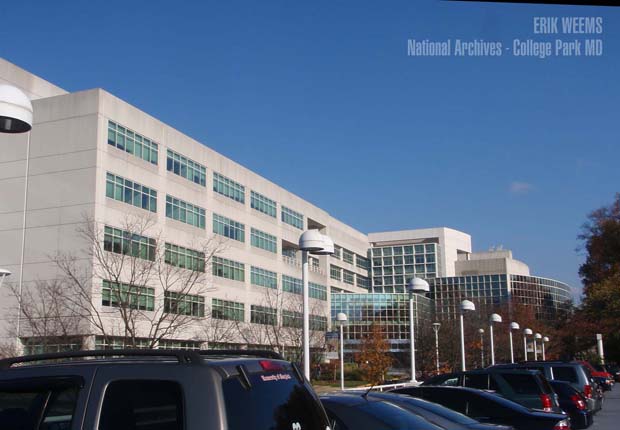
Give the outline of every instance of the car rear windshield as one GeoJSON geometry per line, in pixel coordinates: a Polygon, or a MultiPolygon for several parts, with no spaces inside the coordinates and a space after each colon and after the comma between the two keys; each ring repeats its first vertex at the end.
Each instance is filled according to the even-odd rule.
{"type": "Polygon", "coordinates": [[[0,429],[32,429],[36,428],[40,430],[70,430],[79,390],[79,385],[66,381],[61,381],[57,383],[45,381],[22,380],[9,383],[0,382],[0,429]]]}
{"type": "Polygon", "coordinates": [[[552,369],[553,375],[553,379],[563,381],[574,383],[578,382],[577,374],[575,370],[572,366],[553,366],[552,369]]]}
{"type": "Polygon", "coordinates": [[[430,422],[425,419],[406,410],[396,405],[385,402],[367,402],[357,407],[385,424],[387,428],[397,430],[443,430],[442,428],[430,422]]]}
{"type": "Polygon", "coordinates": [[[520,394],[540,394],[542,390],[537,381],[536,376],[529,374],[514,374],[506,373],[501,375],[504,379],[510,386],[515,393],[520,394]]]}
{"type": "Polygon", "coordinates": [[[573,387],[567,383],[564,383],[564,381],[560,381],[556,382],[551,382],[554,391],[558,394],[564,397],[568,397],[577,393],[577,390],[573,387]]]}
{"type": "Polygon", "coordinates": [[[246,384],[240,376],[234,376],[223,381],[222,386],[225,400],[228,429],[233,430],[324,430],[330,425],[318,399],[297,378],[293,373],[287,370],[277,372],[257,373],[248,375],[250,386],[246,384]]]}
{"type": "Polygon", "coordinates": [[[425,410],[451,421],[465,425],[470,425],[477,424],[477,422],[463,414],[452,410],[439,404],[417,399],[409,399],[403,396],[403,398],[398,400],[398,404],[408,409],[406,405],[410,405],[413,411],[417,408],[425,410]]]}

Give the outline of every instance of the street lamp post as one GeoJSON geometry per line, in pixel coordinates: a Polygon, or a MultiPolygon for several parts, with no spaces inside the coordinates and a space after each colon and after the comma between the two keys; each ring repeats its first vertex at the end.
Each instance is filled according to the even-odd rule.
{"type": "Polygon", "coordinates": [[[464,332],[464,313],[467,311],[475,311],[475,304],[468,300],[463,300],[460,305],[460,330],[461,352],[461,363],[462,371],[466,371],[465,351],[464,332]]]}
{"type": "MultiPolygon", "coordinates": [[[[429,284],[424,280],[420,278],[414,277],[407,282],[407,289],[409,293],[409,315],[410,337],[410,349],[411,371],[411,383],[417,383],[416,376],[415,349],[414,315],[414,308],[413,297],[415,293],[426,293],[430,291],[429,284]]],[[[417,303],[417,297],[416,299],[416,305],[417,303]]],[[[417,320],[417,313],[416,318],[417,320]]]]}
{"type": "Polygon", "coordinates": [[[337,321],[339,321],[340,325],[339,329],[340,333],[340,370],[341,390],[344,390],[344,334],[343,329],[345,324],[347,320],[347,315],[341,312],[337,314],[337,321]]]}
{"type": "Polygon", "coordinates": [[[299,242],[299,247],[302,252],[302,272],[303,294],[303,364],[305,377],[310,381],[310,363],[309,326],[309,283],[308,260],[308,253],[315,255],[330,255],[334,253],[334,246],[333,242],[329,237],[322,234],[316,229],[306,230],[300,237],[299,242]]]}
{"type": "Polygon", "coordinates": [[[439,361],[439,348],[438,335],[439,329],[441,325],[438,321],[432,324],[432,325],[435,335],[435,340],[436,360],[436,366],[437,374],[439,374],[439,366],[440,368],[439,361]]]}
{"type": "Polygon", "coordinates": [[[498,314],[494,313],[490,315],[489,322],[490,345],[491,359],[491,365],[495,365],[494,343],[493,326],[494,323],[501,323],[502,321],[502,317],[498,314]]]}
{"type": "Polygon", "coordinates": [[[11,273],[9,270],[0,268],[0,290],[2,286],[5,278],[11,275],[11,273]]]}
{"type": "Polygon", "coordinates": [[[533,331],[531,329],[527,328],[525,328],[523,332],[523,336],[524,352],[524,361],[527,361],[527,336],[532,335],[533,333],[533,331]]]}
{"type": "Polygon", "coordinates": [[[545,343],[549,342],[549,337],[545,336],[542,339],[542,357],[543,361],[546,361],[545,348],[545,343]]]}
{"type": "Polygon", "coordinates": [[[479,328],[478,331],[478,332],[480,336],[480,340],[481,344],[480,348],[481,360],[481,366],[479,367],[484,367],[484,334],[485,332],[483,328],[479,328]]]}
{"type": "Polygon", "coordinates": [[[534,343],[533,341],[534,349],[534,360],[537,361],[538,361],[537,341],[542,339],[542,335],[539,333],[535,333],[534,338],[534,343]]]}
{"type": "Polygon", "coordinates": [[[511,322],[509,329],[510,352],[511,361],[514,365],[514,355],[513,342],[513,338],[512,331],[515,330],[519,330],[520,328],[519,324],[516,322],[511,322]]]}
{"type": "Polygon", "coordinates": [[[20,351],[20,334],[21,304],[23,285],[23,273],[25,248],[26,220],[28,185],[29,160],[31,131],[33,122],[33,109],[32,104],[28,97],[19,89],[13,86],[2,84],[0,87],[0,133],[16,134],[21,133],[27,133],[26,148],[24,190],[24,196],[22,220],[22,236],[20,258],[20,271],[18,289],[18,305],[16,321],[16,348],[20,351]]]}

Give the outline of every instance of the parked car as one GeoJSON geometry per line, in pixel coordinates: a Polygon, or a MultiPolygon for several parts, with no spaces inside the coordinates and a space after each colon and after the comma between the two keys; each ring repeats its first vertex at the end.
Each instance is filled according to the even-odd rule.
{"type": "Polygon", "coordinates": [[[463,414],[480,422],[512,426],[518,430],[570,430],[570,420],[567,414],[531,410],[520,404],[488,391],[464,387],[437,386],[399,387],[391,392],[406,394],[440,404],[463,414]]]}
{"type": "MultiPolygon", "coordinates": [[[[430,422],[418,415],[414,414],[403,408],[375,397],[367,396],[362,393],[339,392],[339,393],[323,395],[320,398],[330,420],[332,430],[445,430],[444,428],[430,422]]],[[[283,427],[280,430],[290,430],[283,427]]]]}
{"type": "Polygon", "coordinates": [[[439,404],[402,394],[398,394],[381,392],[382,393],[374,392],[369,395],[375,397],[387,402],[395,404],[411,412],[421,416],[432,423],[440,426],[447,430],[510,430],[514,427],[484,423],[481,423],[465,415],[445,407],[439,404]]]}
{"type": "Polygon", "coordinates": [[[593,377],[602,378],[613,379],[613,377],[607,370],[603,365],[592,365],[590,362],[586,361],[578,361],[578,363],[579,363],[586,367],[590,372],[593,377]]]}
{"type": "Polygon", "coordinates": [[[128,429],[151,430],[199,430],[206,429],[239,430],[299,429],[326,430],[330,424],[320,401],[297,367],[283,360],[278,354],[267,351],[216,351],[109,350],[105,351],[82,351],[13,358],[0,361],[0,429],[20,429],[63,430],[74,429],[123,430],[128,429]]]}
{"type": "Polygon", "coordinates": [[[513,368],[537,370],[541,372],[548,381],[555,380],[565,381],[569,383],[586,397],[588,408],[591,412],[596,412],[601,409],[603,400],[602,393],[597,390],[597,384],[592,378],[588,370],[580,364],[575,362],[557,361],[529,361],[515,364],[507,364],[497,365],[492,368],[513,368]]]}
{"type": "Polygon", "coordinates": [[[590,372],[595,381],[602,387],[603,391],[610,391],[613,387],[615,381],[613,375],[608,371],[604,365],[594,365],[589,362],[585,361],[579,362],[584,365],[590,372]]]}
{"type": "Polygon", "coordinates": [[[554,392],[548,382],[539,372],[525,369],[510,369],[489,368],[451,374],[450,378],[444,379],[437,378],[435,382],[431,380],[421,385],[442,385],[461,386],[494,391],[511,400],[533,409],[539,409],[549,412],[562,412],[554,392]]]}
{"type": "Polygon", "coordinates": [[[593,376],[592,378],[596,383],[602,390],[603,392],[610,391],[611,391],[613,387],[613,383],[612,380],[608,379],[609,378],[603,377],[593,376]]]}
{"type": "Polygon", "coordinates": [[[550,381],[550,384],[558,396],[560,407],[571,417],[571,427],[574,429],[584,429],[590,426],[593,422],[593,414],[587,407],[586,398],[569,383],[564,381],[550,381]]]}
{"type": "Polygon", "coordinates": [[[606,369],[607,369],[609,373],[611,373],[614,378],[615,382],[620,382],[620,367],[619,367],[616,365],[606,365],[606,369]]]}

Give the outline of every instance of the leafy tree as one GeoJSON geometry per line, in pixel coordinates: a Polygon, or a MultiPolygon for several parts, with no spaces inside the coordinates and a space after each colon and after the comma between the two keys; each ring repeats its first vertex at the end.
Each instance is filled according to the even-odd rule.
{"type": "Polygon", "coordinates": [[[584,283],[586,296],[591,285],[604,281],[620,270],[620,193],[617,193],[611,205],[602,207],[590,213],[587,221],[582,227],[582,231],[579,237],[586,252],[586,261],[580,266],[579,273],[584,283]]]}
{"type": "Polygon", "coordinates": [[[389,352],[389,343],[383,330],[380,325],[374,324],[370,327],[370,332],[362,340],[360,347],[360,351],[356,356],[356,361],[361,364],[359,365],[365,380],[373,384],[377,384],[385,380],[385,376],[392,363],[393,358],[389,352]]]}
{"type": "Polygon", "coordinates": [[[581,266],[579,272],[584,285],[584,293],[582,305],[575,313],[570,323],[574,336],[565,339],[567,349],[576,354],[585,353],[595,345],[595,333],[602,333],[605,340],[606,355],[608,359],[616,360],[620,359],[620,193],[617,193],[613,202],[608,206],[601,207],[589,214],[587,222],[583,226],[579,238],[583,243],[583,248],[586,252],[586,260],[581,266]]]}

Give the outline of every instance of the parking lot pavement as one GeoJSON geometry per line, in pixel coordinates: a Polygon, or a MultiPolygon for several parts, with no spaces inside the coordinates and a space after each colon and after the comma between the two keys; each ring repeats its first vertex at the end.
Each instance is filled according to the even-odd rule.
{"type": "Polygon", "coordinates": [[[591,428],[593,430],[615,430],[619,428],[620,418],[620,386],[615,386],[613,390],[606,393],[603,405],[603,409],[594,416],[594,423],[591,428]]]}

